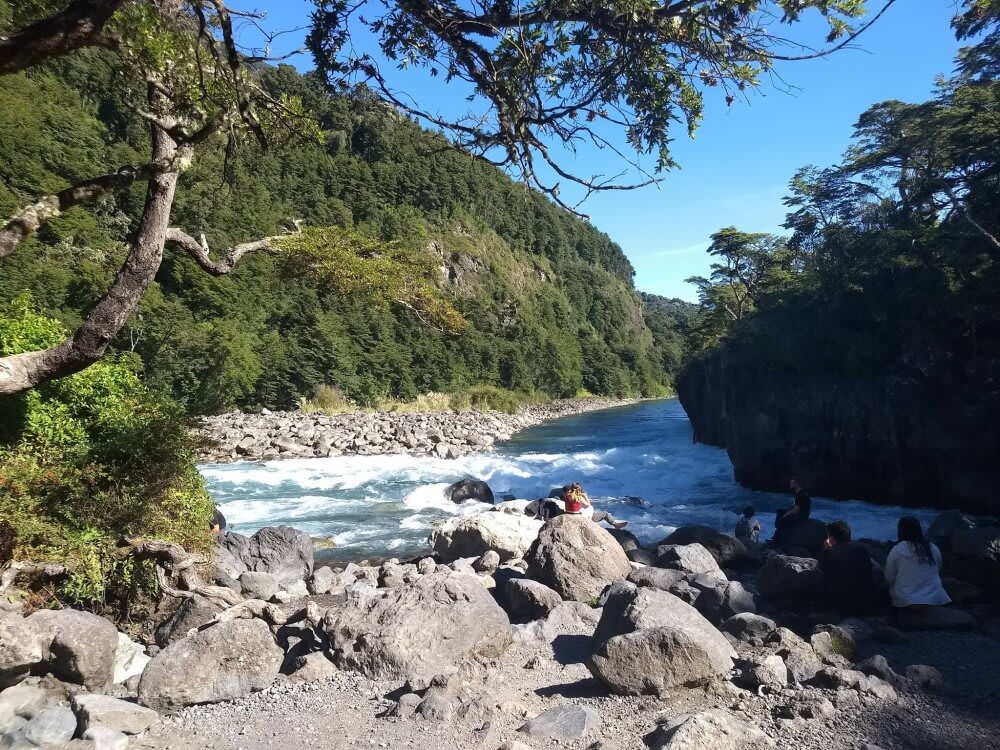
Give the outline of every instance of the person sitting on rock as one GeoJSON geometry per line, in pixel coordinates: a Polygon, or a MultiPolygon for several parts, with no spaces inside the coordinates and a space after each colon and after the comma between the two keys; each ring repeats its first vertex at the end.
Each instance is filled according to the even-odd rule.
{"type": "MultiPolygon", "coordinates": [[[[587,508],[594,508],[588,496],[579,483],[575,483],[564,487],[562,495],[565,514],[583,515],[587,508]]],[[[604,521],[616,529],[623,529],[628,522],[614,519],[608,512],[593,510],[590,516],[593,521],[598,523],[604,521]]]]}
{"type": "Polygon", "coordinates": [[[809,495],[803,488],[798,479],[794,478],[788,483],[794,497],[792,508],[777,512],[775,522],[775,531],[774,542],[778,541],[782,531],[792,525],[800,523],[808,519],[811,512],[811,499],[809,495]]]}
{"type": "Polygon", "coordinates": [[[887,559],[885,573],[890,586],[892,605],[901,613],[918,615],[934,607],[949,604],[951,599],[943,587],[940,574],[942,559],[941,550],[925,538],[919,519],[907,515],[898,522],[898,542],[890,551],[887,559]]]}
{"type": "Polygon", "coordinates": [[[754,518],[755,514],[755,508],[751,505],[743,509],[742,515],[736,526],[735,533],[736,538],[744,542],[758,543],[761,530],[760,522],[754,518]]]}
{"type": "Polygon", "coordinates": [[[213,506],[213,514],[209,522],[209,528],[211,533],[216,535],[226,530],[227,524],[226,518],[217,506],[213,506]]]}
{"type": "Polygon", "coordinates": [[[824,598],[827,604],[836,610],[847,613],[862,613],[871,609],[879,599],[873,564],[867,549],[861,545],[852,541],[852,532],[846,521],[838,520],[827,525],[827,541],[819,556],[819,565],[823,580],[824,598]]]}

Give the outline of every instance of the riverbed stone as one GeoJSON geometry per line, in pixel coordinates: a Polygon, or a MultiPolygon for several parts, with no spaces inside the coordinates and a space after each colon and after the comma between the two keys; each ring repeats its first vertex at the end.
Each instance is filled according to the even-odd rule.
{"type": "Polygon", "coordinates": [[[700,543],[713,556],[720,567],[730,566],[747,558],[749,553],[743,542],[730,535],[704,525],[691,525],[678,528],[663,540],[659,545],[688,545],[694,543],[700,543]]]}
{"type": "Polygon", "coordinates": [[[690,575],[706,574],[726,581],[726,576],[715,559],[705,547],[698,543],[685,544],[687,545],[662,544],[657,547],[657,567],[678,570],[690,575]]]}
{"type": "Polygon", "coordinates": [[[17,615],[6,619],[0,619],[0,689],[16,684],[28,676],[33,668],[40,664],[47,653],[51,636],[36,631],[17,615]]]}
{"type": "Polygon", "coordinates": [[[118,632],[110,622],[92,613],[69,609],[59,610],[40,610],[27,618],[24,623],[44,640],[49,640],[44,665],[49,672],[59,679],[84,686],[90,689],[104,689],[112,683],[115,665],[115,656],[118,643],[118,632]]]}
{"type": "Polygon", "coordinates": [[[24,725],[20,731],[28,741],[38,746],[51,746],[70,741],[77,730],[77,719],[71,708],[64,706],[52,706],[42,710],[24,725]]]}
{"type": "Polygon", "coordinates": [[[652,750],[747,750],[775,746],[775,742],[760,729],[739,719],[730,712],[714,708],[692,715],[684,715],[656,730],[650,738],[649,745],[652,750]]]}
{"type": "Polygon", "coordinates": [[[541,521],[525,516],[492,511],[448,519],[431,533],[429,541],[432,548],[444,562],[451,562],[457,559],[469,557],[477,558],[490,551],[497,552],[501,562],[524,557],[537,537],[543,525],[541,521]]]}
{"type": "Polygon", "coordinates": [[[140,734],[150,727],[158,718],[156,711],[138,704],[101,694],[79,694],[72,697],[71,705],[78,719],[80,726],[84,730],[95,727],[106,727],[130,735],[140,734]]]}
{"type": "Polygon", "coordinates": [[[530,737],[551,740],[573,740],[583,738],[597,730],[601,724],[600,716],[596,710],[587,706],[564,704],[546,710],[527,721],[519,730],[530,737]]]}

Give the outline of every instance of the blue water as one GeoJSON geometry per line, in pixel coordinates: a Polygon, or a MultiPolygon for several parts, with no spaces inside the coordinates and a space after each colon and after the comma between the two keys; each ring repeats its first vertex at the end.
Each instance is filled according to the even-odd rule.
{"type": "MultiPolygon", "coordinates": [[[[489,453],[453,460],[407,456],[355,456],[248,463],[202,465],[201,469],[210,490],[235,531],[250,533],[262,526],[288,524],[330,541],[335,546],[323,554],[342,560],[379,556],[406,557],[420,552],[434,524],[452,515],[476,512],[478,503],[457,506],[444,499],[443,490],[456,479],[475,477],[487,481],[499,499],[504,494],[533,499],[547,494],[552,487],[580,481],[598,507],[630,522],[629,528],[646,542],[657,542],[679,525],[699,523],[732,532],[742,507],[754,504],[766,536],[771,534],[774,510],[791,505],[787,495],[749,491],[736,485],[726,451],[692,443],[690,421],[676,399],[649,402],[562,419],[524,431],[489,453]]],[[[929,522],[937,512],[813,497],[813,516],[824,520],[847,519],[857,538],[893,539],[898,518],[906,512],[929,522]]]]}

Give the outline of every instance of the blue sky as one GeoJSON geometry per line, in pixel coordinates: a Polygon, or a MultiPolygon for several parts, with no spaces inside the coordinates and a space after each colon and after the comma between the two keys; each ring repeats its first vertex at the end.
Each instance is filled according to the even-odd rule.
{"type": "MultiPolygon", "coordinates": [[[[694,289],[683,279],[707,272],[709,261],[705,251],[711,233],[730,224],[748,231],[779,232],[786,211],[781,201],[792,173],[808,163],[823,166],[835,163],[848,144],[856,117],[872,104],[888,99],[920,101],[929,97],[936,75],[950,73],[957,45],[948,24],[956,9],[953,0],[900,0],[851,48],[818,60],[782,64],[775,69],[785,84],[778,87],[766,85],[749,100],[726,107],[720,92],[707,92],[705,118],[693,141],[679,128],[674,135],[673,154],[681,168],[667,174],[661,186],[593,195],[582,208],[598,226],[622,246],[636,268],[636,286],[644,291],[694,300],[694,289]]],[[[312,5],[308,0],[257,0],[255,6],[268,15],[262,25],[275,30],[307,25],[312,5]]],[[[438,80],[417,73],[399,80],[418,101],[462,101],[438,80]]],[[[620,172],[609,153],[583,149],[574,157],[579,173],[620,172]]],[[[279,51],[295,45],[298,35],[290,34],[275,45],[279,51]]],[[[304,69],[311,67],[311,59],[306,54],[289,61],[304,69]]],[[[820,27],[812,22],[802,32],[820,27]]]]}

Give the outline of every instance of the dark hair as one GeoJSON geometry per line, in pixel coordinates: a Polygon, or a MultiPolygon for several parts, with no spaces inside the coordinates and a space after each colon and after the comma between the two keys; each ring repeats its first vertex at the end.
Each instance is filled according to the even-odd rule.
{"type": "Polygon", "coordinates": [[[924,536],[920,522],[916,517],[906,516],[900,519],[898,523],[898,542],[908,542],[916,554],[919,561],[929,565],[936,565],[930,543],[924,536]]]}
{"type": "Polygon", "coordinates": [[[742,513],[744,517],[749,518],[753,517],[755,514],[755,510],[752,505],[748,505],[743,509],[742,513]]]}
{"type": "Polygon", "coordinates": [[[849,524],[841,519],[827,524],[827,532],[829,537],[839,544],[846,544],[851,542],[852,534],[849,524]]]}

